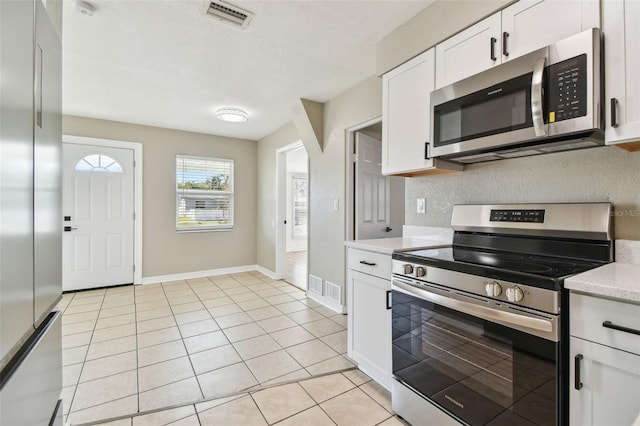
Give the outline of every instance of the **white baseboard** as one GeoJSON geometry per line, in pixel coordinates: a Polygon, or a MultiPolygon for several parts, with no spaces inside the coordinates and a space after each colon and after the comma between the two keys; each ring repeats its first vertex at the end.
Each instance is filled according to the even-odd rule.
{"type": "Polygon", "coordinates": [[[180,280],[192,279],[205,277],[252,271],[258,271],[270,277],[265,271],[272,272],[258,265],[247,265],[235,267],[214,269],[213,270],[197,271],[184,273],[147,277],[143,277],[142,284],[150,284],[180,280]]]}
{"type": "Polygon", "coordinates": [[[274,271],[272,271],[259,265],[255,265],[255,270],[261,273],[274,280],[279,279],[274,271]]]}
{"type": "Polygon", "coordinates": [[[346,310],[344,306],[335,302],[331,299],[327,297],[323,296],[311,291],[307,291],[307,297],[340,314],[345,314],[346,310]]]}

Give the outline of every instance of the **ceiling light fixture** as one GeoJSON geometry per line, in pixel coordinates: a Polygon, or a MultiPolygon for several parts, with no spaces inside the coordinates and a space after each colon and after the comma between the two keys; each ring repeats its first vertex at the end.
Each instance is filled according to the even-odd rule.
{"type": "Polygon", "coordinates": [[[248,119],[248,113],[241,109],[237,108],[226,107],[216,111],[216,117],[219,119],[224,121],[237,123],[246,122],[248,119]]]}

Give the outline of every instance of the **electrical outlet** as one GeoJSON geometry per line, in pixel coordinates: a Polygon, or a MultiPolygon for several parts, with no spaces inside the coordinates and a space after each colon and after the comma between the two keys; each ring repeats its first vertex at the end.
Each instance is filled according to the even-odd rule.
{"type": "Polygon", "coordinates": [[[417,213],[420,214],[425,214],[426,212],[426,199],[424,198],[417,198],[417,204],[416,202],[417,208],[417,213]]]}

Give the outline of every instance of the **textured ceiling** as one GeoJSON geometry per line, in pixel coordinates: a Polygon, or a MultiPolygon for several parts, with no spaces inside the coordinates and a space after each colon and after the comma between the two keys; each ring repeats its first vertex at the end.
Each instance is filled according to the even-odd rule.
{"type": "Polygon", "coordinates": [[[205,15],[209,1],[91,0],[96,9],[94,16],[86,16],[74,11],[74,0],[65,0],[63,27],[63,111],[68,114],[250,139],[260,139],[291,120],[291,107],[299,97],[323,103],[375,73],[375,43],[428,5],[432,0],[358,1],[283,1],[273,0],[232,2],[256,14],[247,29],[243,30],[205,15]],[[249,122],[241,124],[225,123],[215,119],[214,112],[223,105],[241,107],[250,114],[249,122]]]}

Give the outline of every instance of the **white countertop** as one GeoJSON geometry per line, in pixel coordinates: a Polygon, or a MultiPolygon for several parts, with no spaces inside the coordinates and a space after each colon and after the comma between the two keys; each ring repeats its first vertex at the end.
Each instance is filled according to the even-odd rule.
{"type": "Polygon", "coordinates": [[[578,291],[596,296],[600,296],[618,299],[629,302],[640,303],[640,265],[614,262],[571,277],[565,280],[564,286],[568,289],[578,291]]]}
{"type": "Polygon", "coordinates": [[[432,248],[449,246],[450,243],[430,239],[423,237],[397,237],[393,238],[388,238],[361,240],[349,241],[344,242],[346,247],[359,249],[390,255],[395,252],[432,248]]]}

